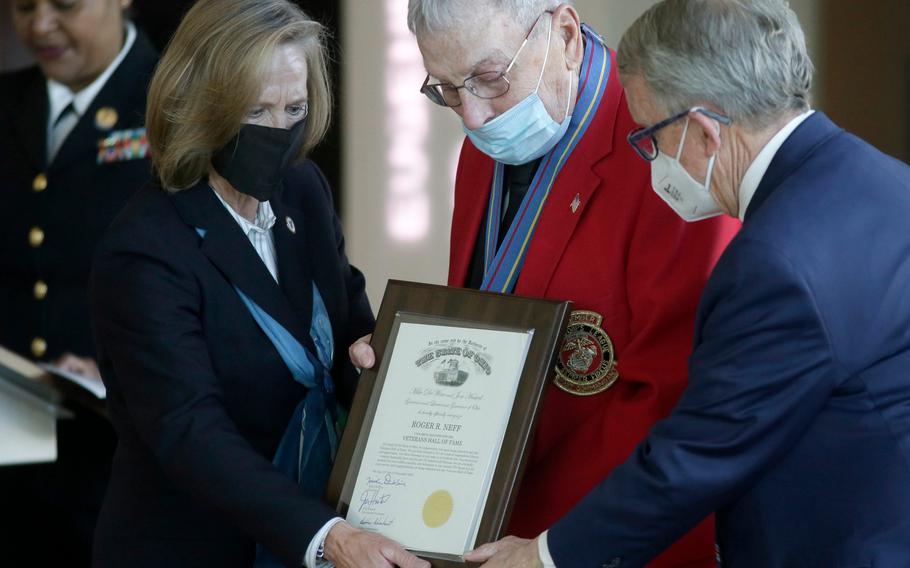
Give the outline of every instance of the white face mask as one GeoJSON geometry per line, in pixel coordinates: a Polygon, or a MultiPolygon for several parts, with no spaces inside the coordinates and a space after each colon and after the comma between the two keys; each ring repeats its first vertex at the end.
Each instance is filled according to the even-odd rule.
{"type": "Polygon", "coordinates": [[[555,147],[565,134],[570,124],[569,106],[572,95],[572,75],[570,71],[566,105],[563,122],[558,123],[551,117],[539,95],[539,89],[546,66],[550,48],[551,26],[548,33],[547,50],[536,88],[530,95],[495,119],[472,131],[463,125],[463,130],[478,149],[498,162],[510,165],[524,164],[542,156],[555,147]]]}
{"type": "Polygon", "coordinates": [[[675,158],[669,156],[659,151],[657,156],[651,163],[652,188],[683,220],[690,222],[697,221],[721,215],[723,212],[709,191],[716,154],[710,158],[705,182],[702,184],[693,179],[679,161],[683,148],[689,122],[687,117],[679,145],[679,149],[675,158]]]}

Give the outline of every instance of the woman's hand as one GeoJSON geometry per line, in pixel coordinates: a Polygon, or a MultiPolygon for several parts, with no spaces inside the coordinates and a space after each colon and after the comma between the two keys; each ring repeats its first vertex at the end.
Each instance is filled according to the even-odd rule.
{"type": "Polygon", "coordinates": [[[429,562],[418,558],[408,552],[397,543],[378,534],[357,529],[345,522],[339,522],[329,532],[325,540],[324,555],[325,559],[331,561],[336,568],[391,568],[397,566],[403,568],[430,568],[429,562]]]}
{"type": "Polygon", "coordinates": [[[101,378],[99,369],[95,360],[89,357],[79,357],[67,351],[55,361],[54,365],[69,372],[90,378],[100,380],[101,378]]]}
{"type": "Polygon", "coordinates": [[[360,369],[367,369],[372,368],[375,363],[375,354],[370,344],[372,333],[362,337],[349,347],[349,357],[353,365],[360,369]]]}

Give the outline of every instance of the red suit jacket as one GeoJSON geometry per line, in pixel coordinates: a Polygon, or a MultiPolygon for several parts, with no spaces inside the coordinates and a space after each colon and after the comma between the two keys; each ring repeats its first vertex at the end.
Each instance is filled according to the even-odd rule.
{"type": "MultiPolygon", "coordinates": [[[[508,532],[530,538],[548,528],[629,455],[655,422],[668,415],[686,385],[697,301],[714,264],[740,224],[725,217],[688,224],[679,218],[650,188],[650,168],[626,142],[626,136],[634,127],[614,65],[607,88],[594,120],[561,171],[544,208],[514,291],[518,295],[574,301],[573,310],[591,310],[603,316],[601,327],[613,341],[619,378],[608,390],[592,396],[577,396],[549,384],[530,456],[508,532]]],[[[482,223],[487,207],[495,162],[465,140],[457,171],[450,254],[449,285],[464,287],[477,238],[482,238],[482,223]]],[[[651,567],[714,567],[713,519],[708,519],[652,563],[651,567]]]]}

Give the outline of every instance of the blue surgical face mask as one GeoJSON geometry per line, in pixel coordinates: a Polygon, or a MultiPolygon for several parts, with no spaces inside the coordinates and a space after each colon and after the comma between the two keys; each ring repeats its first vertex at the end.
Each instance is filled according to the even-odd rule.
{"type": "Polygon", "coordinates": [[[513,107],[479,128],[472,131],[463,125],[464,132],[478,149],[498,162],[510,165],[524,164],[542,156],[555,147],[565,134],[571,121],[571,117],[568,112],[571,99],[572,75],[570,71],[564,120],[560,124],[551,117],[539,95],[539,89],[547,62],[552,30],[552,25],[548,31],[547,50],[537,85],[531,94],[513,107]]]}

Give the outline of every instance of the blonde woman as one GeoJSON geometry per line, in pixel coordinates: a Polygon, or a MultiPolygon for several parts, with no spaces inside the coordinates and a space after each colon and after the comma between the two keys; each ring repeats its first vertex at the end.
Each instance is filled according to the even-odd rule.
{"type": "Polygon", "coordinates": [[[120,439],[96,535],[93,565],[100,567],[216,567],[317,566],[328,560],[338,566],[427,566],[394,543],[347,525],[321,500],[337,441],[337,405],[350,400],[357,378],[343,350],[374,325],[361,273],[347,263],[341,229],[333,210],[330,190],[316,165],[301,158],[321,139],[329,123],[331,104],[321,28],[287,0],[201,0],[188,12],[165,53],[150,86],[147,125],[156,179],[134,198],[107,233],[95,259],[91,289],[93,320],[111,417],[120,439]]]}

